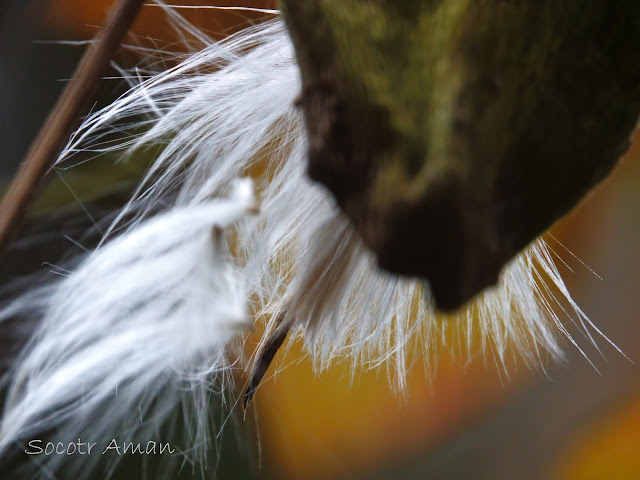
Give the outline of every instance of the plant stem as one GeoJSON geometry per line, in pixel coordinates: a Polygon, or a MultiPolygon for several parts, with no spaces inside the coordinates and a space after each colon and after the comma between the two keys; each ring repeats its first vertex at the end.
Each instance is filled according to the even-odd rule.
{"type": "Polygon", "coordinates": [[[41,182],[52,166],[69,133],[80,116],[86,113],[96,95],[102,77],[142,7],[144,0],[119,0],[111,11],[103,29],[85,53],[74,73],[72,80],[68,84],[36,137],[12,182],[0,206],[0,250],[4,249],[20,224],[28,205],[41,182]]]}

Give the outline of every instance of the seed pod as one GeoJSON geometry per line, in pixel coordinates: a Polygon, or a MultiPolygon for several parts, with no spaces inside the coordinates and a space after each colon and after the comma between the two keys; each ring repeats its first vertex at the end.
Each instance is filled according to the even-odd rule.
{"type": "Polygon", "coordinates": [[[414,0],[283,0],[283,7],[301,68],[303,83],[302,101],[309,138],[309,175],[327,187],[386,271],[428,279],[437,306],[445,311],[458,308],[485,288],[495,283],[504,264],[569,210],[613,168],[628,146],[640,112],[640,3],[636,0],[414,0]]]}

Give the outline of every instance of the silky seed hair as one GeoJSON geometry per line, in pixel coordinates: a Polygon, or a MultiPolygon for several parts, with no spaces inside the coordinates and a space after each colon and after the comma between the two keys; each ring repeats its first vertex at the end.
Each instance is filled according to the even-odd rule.
{"type": "MultiPolygon", "coordinates": [[[[504,368],[513,353],[531,367],[544,367],[552,359],[562,359],[561,343],[575,344],[565,324],[573,323],[595,344],[593,334],[602,335],[570,297],[543,239],[536,240],[506,266],[497,285],[485,291],[459,312],[441,318],[434,310],[427,285],[419,280],[395,277],[381,270],[327,190],[306,178],[307,139],[301,114],[295,105],[301,86],[293,48],[282,20],[275,11],[264,11],[274,18],[217,42],[191,26],[170,8],[165,8],[177,29],[195,48],[183,58],[166,54],[168,67],[154,71],[163,53],[146,51],[152,57],[132,71],[120,71],[131,84],[128,92],[84,121],[58,159],[55,168],[66,169],[81,161],[103,161],[116,155],[120,162],[158,145],[162,149],[134,193],[109,226],[99,246],[61,278],[50,278],[6,307],[1,313],[3,319],[22,315],[41,318],[40,324],[6,378],[10,386],[0,431],[0,454],[35,432],[58,427],[62,441],[79,437],[132,439],[141,433],[157,431],[180,408],[182,454],[191,461],[204,463],[221,425],[211,425],[207,398],[233,390],[232,368],[251,368],[251,361],[239,363],[240,351],[234,347],[256,323],[264,324],[258,353],[283,327],[290,331],[289,339],[302,341],[318,372],[344,360],[361,369],[388,367],[394,387],[403,390],[407,370],[418,356],[431,372],[442,348],[473,356],[482,351],[504,368]],[[212,375],[227,381],[214,384],[212,375]]],[[[56,472],[61,458],[44,458],[43,471],[56,472]]],[[[90,478],[91,465],[86,465],[81,476],[90,478]]]]}

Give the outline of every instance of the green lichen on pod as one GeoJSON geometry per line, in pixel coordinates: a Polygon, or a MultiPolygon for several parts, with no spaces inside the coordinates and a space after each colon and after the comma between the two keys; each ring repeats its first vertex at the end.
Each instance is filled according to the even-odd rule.
{"type": "Polygon", "coordinates": [[[633,0],[283,0],[283,10],[295,46],[303,80],[301,101],[309,137],[309,176],[327,186],[385,270],[427,279],[438,307],[445,310],[458,308],[485,288],[495,283],[504,264],[569,210],[613,168],[628,146],[640,112],[640,1],[633,0]]]}

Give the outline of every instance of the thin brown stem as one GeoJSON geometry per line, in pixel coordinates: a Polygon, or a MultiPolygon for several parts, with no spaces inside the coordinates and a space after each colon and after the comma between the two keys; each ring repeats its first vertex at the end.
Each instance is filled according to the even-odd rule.
{"type": "Polygon", "coordinates": [[[248,407],[272,362],[275,356],[284,342],[291,328],[290,324],[283,324],[284,314],[278,320],[278,324],[276,328],[270,335],[260,352],[252,370],[250,381],[244,395],[243,410],[248,407]]]}
{"type": "Polygon", "coordinates": [[[80,116],[86,113],[97,93],[101,79],[143,5],[144,0],[118,0],[109,15],[104,27],[84,55],[75,71],[72,79],[66,87],[38,134],[13,180],[0,206],[0,251],[4,248],[20,224],[30,200],[55,161],[71,130],[80,116]]]}

